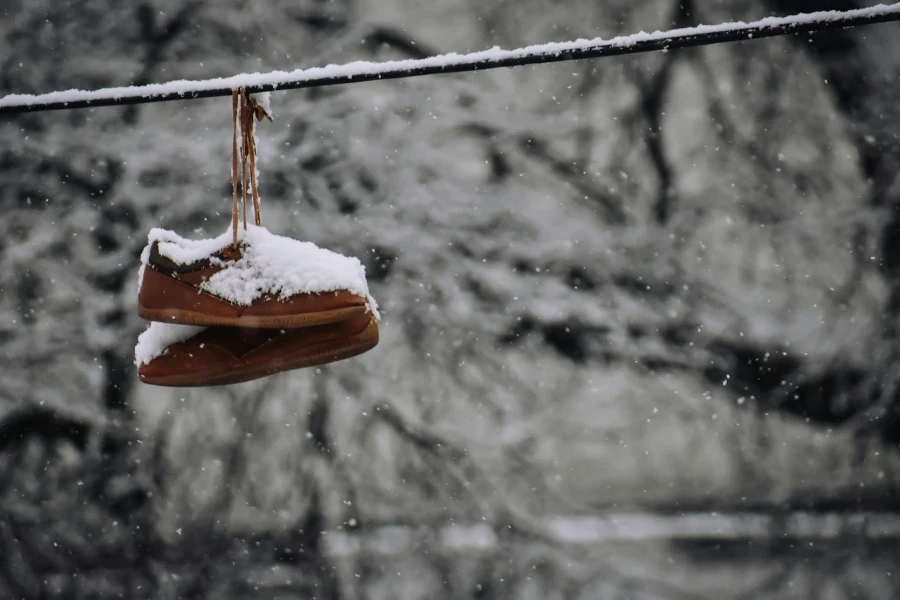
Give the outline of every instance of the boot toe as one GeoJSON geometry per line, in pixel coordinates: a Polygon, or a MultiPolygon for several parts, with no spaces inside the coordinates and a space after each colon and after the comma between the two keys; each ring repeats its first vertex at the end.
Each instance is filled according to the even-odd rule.
{"type": "Polygon", "coordinates": [[[239,360],[227,351],[215,345],[202,342],[195,337],[185,341],[179,342],[168,347],[165,353],[140,366],[138,370],[139,379],[148,383],[169,383],[173,385],[183,385],[200,384],[219,373],[226,372],[240,364],[239,360]]]}

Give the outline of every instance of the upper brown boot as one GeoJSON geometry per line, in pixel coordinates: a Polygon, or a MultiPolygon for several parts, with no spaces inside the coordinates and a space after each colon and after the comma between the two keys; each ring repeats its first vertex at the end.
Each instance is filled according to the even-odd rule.
{"type": "Polygon", "coordinates": [[[192,328],[182,328],[186,335],[194,334],[187,339],[170,344],[163,350],[151,347],[170,332],[158,330],[167,326],[156,322],[141,336],[156,339],[141,339],[136,350],[140,381],[148,384],[185,387],[212,386],[243,382],[294,369],[325,364],[358,355],[371,349],[378,344],[379,334],[377,322],[372,315],[360,314],[340,322],[306,328],[284,329],[257,329],[218,327],[205,328],[195,333],[192,328]]]}
{"type": "Polygon", "coordinates": [[[377,305],[368,293],[364,269],[357,259],[346,257],[305,243],[274,235],[261,227],[251,226],[235,250],[224,235],[212,240],[190,241],[159,229],[151,231],[149,243],[142,258],[143,268],[138,301],[138,314],[144,319],[175,324],[261,328],[283,328],[304,327],[332,323],[371,311],[377,316],[377,305]],[[204,258],[194,258],[203,253],[204,245],[219,248],[204,258]]]}

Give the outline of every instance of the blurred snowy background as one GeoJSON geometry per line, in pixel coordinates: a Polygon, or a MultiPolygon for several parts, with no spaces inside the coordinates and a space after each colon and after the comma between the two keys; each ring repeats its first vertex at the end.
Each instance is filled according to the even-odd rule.
{"type": "MultiPolygon", "coordinates": [[[[0,131],[0,598],[567,599],[618,598],[899,598],[900,488],[900,25],[888,24],[831,33],[609,59],[275,93],[275,122],[258,126],[264,224],[274,231],[361,258],[384,315],[381,345],[359,359],[225,388],[186,390],[143,386],[136,379],[132,348],[144,324],[135,314],[138,257],[150,227],[163,226],[193,237],[213,237],[229,227],[231,126],[229,98],[4,117],[0,131]]],[[[866,5],[866,1],[697,0],[305,0],[233,1],[5,0],[0,7],[0,94],[87,88],[477,50],[866,5]]]]}

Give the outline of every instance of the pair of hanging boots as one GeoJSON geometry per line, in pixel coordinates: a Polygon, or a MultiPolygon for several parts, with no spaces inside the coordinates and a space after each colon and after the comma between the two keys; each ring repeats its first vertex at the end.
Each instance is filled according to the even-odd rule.
{"type": "Polygon", "coordinates": [[[376,346],[379,338],[377,304],[369,294],[362,265],[357,260],[302,242],[274,235],[261,227],[251,225],[236,248],[228,245],[227,235],[211,240],[191,241],[161,229],[152,229],[144,252],[137,314],[153,323],[139,338],[135,353],[141,382],[170,386],[209,386],[242,382],[293,369],[315,366],[355,356],[376,346]],[[210,247],[220,249],[203,256],[210,247]]]}
{"type": "Polygon", "coordinates": [[[377,305],[368,291],[364,268],[358,259],[337,254],[308,243],[274,235],[261,226],[256,181],[254,116],[261,120],[260,107],[241,90],[235,92],[233,105],[234,137],[232,231],[210,240],[189,240],[162,229],[151,229],[141,260],[138,315],[153,322],[139,338],[134,352],[140,381],[162,386],[207,386],[239,383],[285,371],[329,363],[358,355],[376,346],[379,338],[377,305]],[[242,136],[244,228],[238,229],[237,158],[238,122],[242,136]],[[247,160],[249,156],[256,225],[246,225],[247,160]]]}

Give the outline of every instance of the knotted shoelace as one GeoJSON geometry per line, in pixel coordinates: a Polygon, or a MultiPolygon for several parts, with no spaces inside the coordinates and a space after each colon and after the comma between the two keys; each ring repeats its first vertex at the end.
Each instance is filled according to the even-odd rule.
{"type": "Polygon", "coordinates": [[[244,229],[247,229],[247,209],[248,165],[249,161],[249,176],[255,223],[258,227],[261,223],[260,202],[258,191],[256,160],[257,150],[254,123],[265,118],[272,119],[264,107],[246,92],[244,87],[232,91],[233,148],[232,162],[233,205],[232,210],[233,249],[237,249],[238,245],[239,204],[238,199],[238,163],[240,154],[241,173],[240,182],[244,229]]]}

